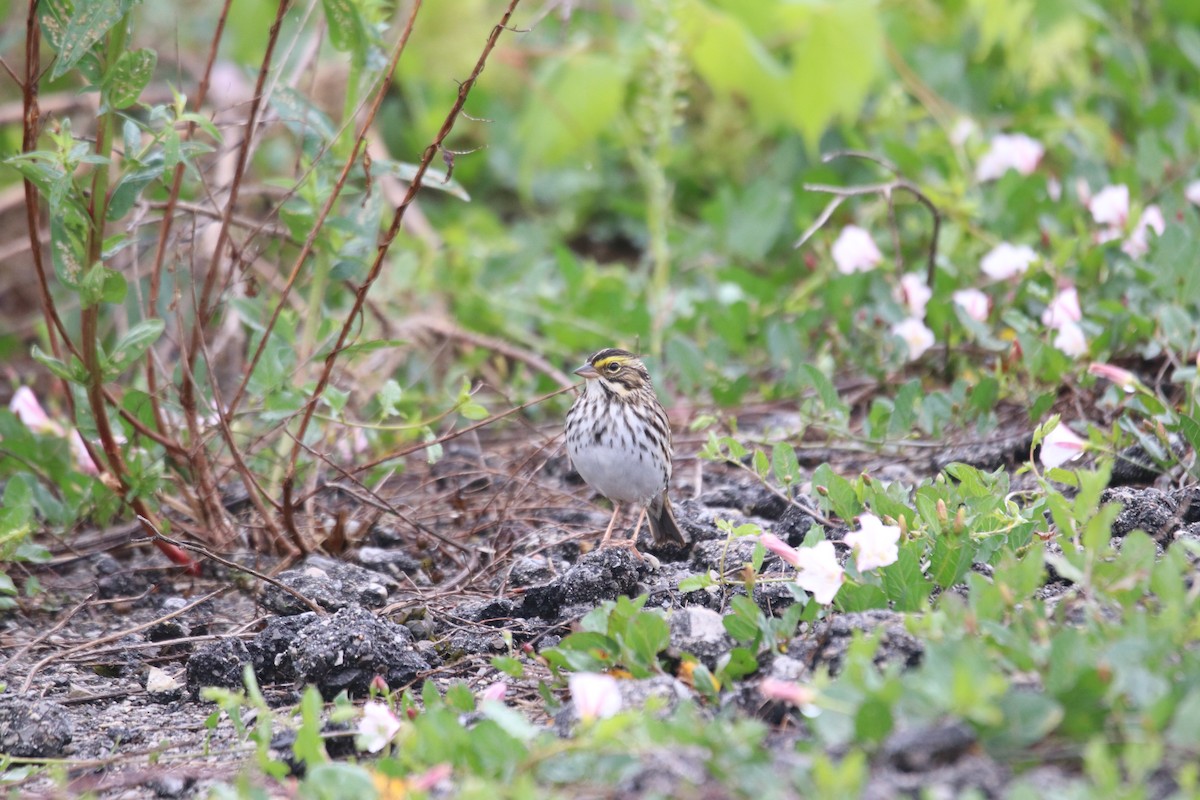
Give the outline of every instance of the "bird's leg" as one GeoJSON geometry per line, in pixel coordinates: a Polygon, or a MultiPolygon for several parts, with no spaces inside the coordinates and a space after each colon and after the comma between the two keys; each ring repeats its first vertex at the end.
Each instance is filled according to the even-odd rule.
{"type": "Polygon", "coordinates": [[[603,548],[608,542],[610,538],[618,516],[620,511],[620,505],[615,503],[612,517],[603,537],[600,543],[600,547],[603,548]]]}
{"type": "Polygon", "coordinates": [[[648,511],[644,506],[640,512],[635,530],[631,538],[629,539],[628,544],[635,555],[637,555],[640,559],[641,555],[637,548],[637,538],[648,511]]]}
{"type": "Polygon", "coordinates": [[[636,528],[630,540],[636,550],[636,541],[641,528],[647,514],[647,509],[643,507],[638,517],[636,528]]]}

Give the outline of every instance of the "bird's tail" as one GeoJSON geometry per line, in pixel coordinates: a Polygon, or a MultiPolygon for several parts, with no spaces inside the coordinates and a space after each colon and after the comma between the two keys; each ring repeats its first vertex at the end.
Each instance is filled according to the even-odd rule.
{"type": "Polygon", "coordinates": [[[647,510],[647,517],[655,546],[667,545],[684,546],[685,541],[675,517],[670,499],[665,489],[660,497],[651,502],[647,510]]]}

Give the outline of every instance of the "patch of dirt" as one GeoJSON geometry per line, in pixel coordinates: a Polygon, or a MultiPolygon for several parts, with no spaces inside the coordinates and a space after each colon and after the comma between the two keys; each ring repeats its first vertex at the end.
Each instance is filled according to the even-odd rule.
{"type": "MultiPolygon", "coordinates": [[[[378,675],[393,689],[462,680],[478,691],[498,678],[489,660],[513,647],[536,651],[555,644],[601,600],[647,594],[647,606],[669,612],[672,653],[690,652],[711,667],[733,646],[719,618],[736,589],[680,594],[679,580],[750,558],[752,541],[727,542],[715,521],[755,522],[796,546],[821,518],[811,501],[812,486],[799,486],[794,499],[763,486],[746,470],[691,458],[699,442],[678,441],[673,494],[688,546],[656,551],[644,530],[637,542],[645,560],[622,548],[592,549],[609,513],[569,468],[554,435],[526,430],[517,435],[500,433],[476,448],[455,442],[432,468],[415,461],[386,489],[387,506],[364,501],[356,488],[331,484],[314,497],[316,529],[347,545],[340,558],[312,555],[266,582],[208,561],[202,578],[183,577],[146,546],[111,548],[112,536],[99,532],[73,539],[74,554],[64,554],[36,575],[44,591],[0,621],[7,691],[0,695],[0,751],[28,757],[72,759],[67,794],[91,791],[97,798],[201,796],[214,781],[231,781],[252,753],[227,719],[205,725],[216,706],[198,697],[200,686],[239,688],[249,665],[273,708],[294,704],[304,684],[315,684],[327,699],[344,690],[361,698],[378,675]]],[[[905,670],[921,663],[922,647],[895,612],[840,614],[797,631],[784,654],[764,660],[758,673],[728,693],[739,710],[776,726],[770,740],[781,770],[795,761],[794,741],[806,728],[798,711],[761,698],[756,685],[765,676],[802,681],[820,666],[838,671],[854,630],[878,631],[882,640],[877,659],[905,670]]],[[[920,793],[1000,795],[1013,776],[981,751],[969,727],[950,722],[927,729],[896,731],[874,761],[867,797],[892,798],[920,793]]],[[[808,466],[828,460],[843,474],[871,473],[912,483],[954,460],[994,469],[1019,463],[1028,456],[1029,433],[1016,424],[986,443],[962,442],[875,455],[829,447],[800,451],[808,466]]],[[[1109,490],[1126,505],[1115,533],[1141,527],[1159,535],[1200,535],[1200,496],[1195,488],[1181,493],[1123,487],[1109,490]]],[[[625,797],[668,794],[705,771],[682,756],[675,771],[648,763],[625,797]]],[[[626,702],[637,705],[653,694],[675,702],[696,694],[675,676],[621,682],[626,702]]],[[[537,715],[541,705],[536,686],[547,674],[536,666],[509,691],[508,700],[537,715]]],[[[795,601],[779,583],[758,585],[753,600],[775,615],[795,601]]],[[[62,796],[43,776],[20,787],[24,797],[62,796]]],[[[225,557],[264,573],[276,566],[259,556],[234,553],[225,557]]],[[[330,729],[330,750],[347,755],[354,749],[347,731],[330,729]]],[[[555,720],[539,720],[565,732],[571,724],[569,703],[555,720]]],[[[767,556],[764,573],[791,574],[775,556],[767,556]]],[[[831,525],[824,534],[837,541],[847,530],[831,525]]]]}

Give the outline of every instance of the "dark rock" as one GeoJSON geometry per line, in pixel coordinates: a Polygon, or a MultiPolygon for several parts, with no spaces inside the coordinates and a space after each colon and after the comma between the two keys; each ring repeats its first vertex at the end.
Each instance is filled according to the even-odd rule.
{"type": "Polygon", "coordinates": [[[675,503],[675,512],[677,521],[687,540],[694,543],[716,539],[725,539],[725,534],[716,527],[716,520],[719,515],[701,503],[691,499],[675,503]]]}
{"type": "Polygon", "coordinates": [[[295,680],[296,672],[289,648],[303,635],[302,631],[309,625],[317,621],[319,617],[313,611],[293,616],[276,617],[269,620],[264,628],[247,644],[257,678],[261,684],[289,683],[295,680]]]}
{"type": "Polygon", "coordinates": [[[530,586],[546,582],[552,579],[553,575],[550,565],[545,556],[540,555],[516,557],[510,569],[508,579],[511,586],[519,587],[530,586]]]}
{"type": "Polygon", "coordinates": [[[354,555],[358,563],[365,568],[378,573],[395,577],[420,571],[422,565],[420,560],[401,550],[366,546],[358,549],[354,555]]]}
{"type": "MultiPolygon", "coordinates": [[[[327,754],[333,759],[342,760],[357,755],[355,744],[356,733],[345,723],[325,723],[321,730],[321,742],[327,754]]],[[[270,749],[273,757],[278,761],[287,765],[289,777],[303,778],[306,774],[307,764],[295,755],[294,747],[297,737],[296,730],[282,730],[272,735],[270,742],[270,749]]]]}
{"type": "Polygon", "coordinates": [[[1112,532],[1113,537],[1122,537],[1137,529],[1143,530],[1151,536],[1160,540],[1175,532],[1180,526],[1175,498],[1158,489],[1140,489],[1129,487],[1113,487],[1105,490],[1101,496],[1101,503],[1121,503],[1122,509],[1113,523],[1112,532]]]}
{"type": "Polygon", "coordinates": [[[787,500],[759,483],[746,489],[741,508],[747,515],[759,517],[769,520],[779,520],[791,505],[787,500]]]}
{"type": "MultiPolygon", "coordinates": [[[[334,611],[351,606],[380,607],[386,604],[390,588],[398,585],[392,578],[356,565],[341,562],[321,556],[308,556],[302,566],[279,574],[277,579],[327,610],[334,611]]],[[[311,610],[297,598],[274,585],[268,585],[264,591],[263,605],[280,615],[296,615],[311,610]]]]}
{"type": "Polygon", "coordinates": [[[565,604],[585,603],[596,604],[603,600],[611,600],[623,595],[632,597],[637,594],[639,570],[644,564],[629,549],[621,547],[607,547],[585,555],[561,577],[565,604]]]}
{"type": "Polygon", "coordinates": [[[678,524],[685,537],[685,541],[682,545],[666,542],[660,544],[655,542],[648,525],[644,524],[638,534],[637,545],[639,551],[651,554],[661,561],[665,562],[680,561],[686,559],[691,546],[687,538],[687,529],[683,520],[678,517],[682,510],[677,507],[675,513],[678,524]]]}
{"type": "Polygon", "coordinates": [[[549,620],[556,619],[565,600],[565,592],[560,581],[554,581],[547,585],[530,587],[525,593],[519,615],[525,618],[536,617],[549,620]]]}
{"type": "MultiPolygon", "coordinates": [[[[1163,474],[1163,468],[1158,465],[1143,445],[1136,443],[1119,452],[1114,459],[1110,479],[1110,487],[1151,484],[1163,474]]],[[[1189,451],[1186,442],[1176,434],[1169,434],[1169,444],[1175,459],[1183,459],[1189,451]]]]}
{"type": "Polygon", "coordinates": [[[938,725],[910,728],[892,733],[884,744],[883,755],[894,768],[907,772],[925,772],[957,761],[976,744],[976,736],[974,730],[963,722],[955,720],[938,725]]]}
{"type": "Polygon", "coordinates": [[[820,525],[815,518],[795,505],[789,505],[787,509],[783,512],[771,530],[775,535],[784,540],[793,547],[801,546],[809,530],[815,525],[820,525]]]}
{"type": "MultiPolygon", "coordinates": [[[[769,614],[778,614],[798,601],[792,591],[793,583],[789,582],[770,581],[755,583],[752,598],[763,611],[769,614]]],[[[790,566],[784,569],[790,570],[790,566]]]]}
{"type": "Polygon", "coordinates": [[[504,627],[516,614],[516,605],[513,600],[506,598],[488,598],[467,600],[457,605],[452,612],[452,616],[464,619],[473,622],[478,622],[490,625],[494,627],[504,627]]]}
{"type": "Polygon", "coordinates": [[[113,557],[105,555],[92,562],[97,575],[97,594],[100,599],[131,598],[143,595],[151,584],[147,574],[126,568],[113,557]]]}
{"type": "Polygon", "coordinates": [[[450,663],[456,661],[468,655],[501,655],[507,651],[507,643],[502,634],[498,631],[490,633],[485,631],[464,629],[454,631],[437,644],[438,655],[450,663]]]}
{"type": "Polygon", "coordinates": [[[65,755],[65,748],[72,740],[73,732],[69,714],[57,704],[28,695],[10,694],[0,694],[0,751],[9,756],[24,758],[59,758],[65,755]]]}
{"type": "Polygon", "coordinates": [[[92,568],[97,576],[105,576],[117,574],[123,570],[121,563],[114,557],[107,553],[102,553],[93,557],[91,561],[92,568]]]}
{"type": "Polygon", "coordinates": [[[177,618],[173,618],[155,624],[146,630],[146,639],[151,642],[161,642],[188,637],[190,633],[190,629],[186,623],[177,618]]]}
{"type": "Polygon", "coordinates": [[[836,615],[827,620],[815,623],[804,633],[792,639],[787,649],[790,656],[813,668],[823,664],[827,665],[831,674],[838,674],[843,664],[845,655],[854,631],[873,632],[879,637],[879,645],[874,658],[875,664],[882,667],[892,663],[906,669],[918,666],[923,655],[923,644],[905,629],[902,615],[887,610],[872,610],[836,615]]]}
{"type": "Polygon", "coordinates": [[[403,623],[415,640],[420,641],[424,641],[431,640],[436,633],[436,625],[433,621],[426,619],[413,619],[403,623]]]}
{"type": "Polygon", "coordinates": [[[146,787],[153,791],[156,797],[165,798],[176,798],[185,797],[195,784],[196,780],[192,776],[172,773],[158,774],[146,782],[146,787]]]}
{"type": "Polygon", "coordinates": [[[202,645],[189,657],[186,667],[186,681],[188,690],[193,698],[198,698],[201,687],[218,687],[237,690],[243,687],[243,673],[245,665],[252,664],[252,658],[246,646],[240,639],[227,637],[202,645]]]}
{"type": "Polygon", "coordinates": [[[1182,522],[1190,524],[1200,522],[1200,485],[1194,485],[1176,490],[1173,495],[1182,522]]]}
{"type": "Polygon", "coordinates": [[[299,681],[316,685],[326,699],[331,699],[344,689],[353,697],[365,696],[373,678],[378,675],[393,689],[407,686],[417,681],[421,673],[431,668],[428,663],[414,648],[411,635],[405,627],[375,616],[363,607],[350,606],[308,625],[290,650],[299,681]]]}
{"type": "Polygon", "coordinates": [[[725,484],[700,494],[697,499],[702,506],[721,508],[742,508],[743,493],[739,486],[731,484],[725,484]]]}
{"type": "MultiPolygon", "coordinates": [[[[720,571],[723,559],[725,569],[736,568],[742,564],[751,560],[757,540],[753,537],[743,537],[728,541],[723,535],[722,539],[701,542],[697,542],[692,552],[691,565],[697,572],[720,571]]],[[[764,573],[770,561],[775,556],[770,556],[764,563],[764,573]]]]}

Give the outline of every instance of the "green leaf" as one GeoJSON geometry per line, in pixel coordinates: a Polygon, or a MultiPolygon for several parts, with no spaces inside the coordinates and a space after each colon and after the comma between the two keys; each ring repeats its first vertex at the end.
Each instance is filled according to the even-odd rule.
{"type": "Polygon", "coordinates": [[[1004,553],[996,567],[993,582],[996,587],[1006,587],[1013,598],[1028,598],[1043,585],[1045,573],[1045,546],[1037,542],[1020,557],[1010,551],[1004,553]]]}
{"type": "Polygon", "coordinates": [[[324,748],[321,733],[323,700],[317,688],[310,685],[304,691],[300,705],[302,723],[297,730],[295,739],[292,745],[293,754],[310,768],[329,760],[324,748]]]}
{"type": "Polygon", "coordinates": [[[641,612],[631,619],[621,639],[636,664],[626,664],[632,670],[636,665],[652,671],[657,667],[657,654],[667,648],[670,641],[670,632],[668,623],[659,614],[651,612],[641,612]]]}
{"type": "Polygon", "coordinates": [[[726,655],[722,656],[718,670],[724,681],[736,680],[755,673],[759,667],[759,663],[752,650],[742,647],[734,647],[726,655]]]}
{"type": "Polygon", "coordinates": [[[475,697],[465,682],[461,681],[454,681],[446,690],[444,697],[446,704],[451,708],[461,712],[469,712],[475,710],[475,697]]]}
{"type": "Polygon", "coordinates": [[[1166,732],[1166,739],[1171,744],[1186,751],[1195,751],[1200,745],[1200,688],[1192,688],[1178,705],[1173,719],[1166,732]]]}
{"type": "Polygon", "coordinates": [[[326,387],[322,399],[330,408],[334,413],[339,415],[343,412],[350,397],[350,393],[337,388],[331,385],[326,387]]]}
{"type": "Polygon", "coordinates": [[[379,796],[379,792],[374,783],[371,773],[363,766],[333,762],[315,764],[305,771],[304,783],[306,796],[317,798],[369,798],[379,796]]]}
{"type": "Polygon", "coordinates": [[[851,120],[858,116],[867,95],[867,91],[879,75],[883,64],[884,38],[879,9],[872,0],[836,0],[828,2],[797,4],[791,7],[795,13],[808,15],[806,34],[792,49],[793,60],[789,80],[789,117],[813,151],[828,125],[836,119],[851,120]]]}
{"type": "Polygon", "coordinates": [[[694,666],[692,670],[692,683],[697,692],[710,701],[716,701],[719,697],[720,685],[710,670],[703,664],[697,662],[693,662],[694,666]]]}
{"type": "Polygon", "coordinates": [[[459,406],[458,413],[465,418],[469,420],[481,420],[486,419],[489,415],[488,410],[482,405],[473,401],[468,401],[459,406]]]}
{"type": "Polygon", "coordinates": [[[832,382],[825,374],[815,367],[809,364],[800,364],[797,369],[799,382],[803,386],[809,386],[816,391],[823,408],[829,410],[842,409],[842,403],[832,382]]]}
{"type": "Polygon", "coordinates": [[[483,715],[494,722],[509,736],[521,742],[529,742],[536,738],[542,730],[533,724],[521,713],[498,702],[483,703],[482,710],[483,715]]]}
{"type": "Polygon", "coordinates": [[[895,395],[893,412],[888,424],[888,435],[900,438],[906,438],[912,434],[917,415],[917,407],[925,393],[919,381],[913,380],[904,384],[895,395]]]}
{"type": "Polygon", "coordinates": [[[732,10],[726,12],[706,3],[686,3],[681,10],[681,19],[688,55],[697,73],[718,96],[747,100],[752,111],[765,127],[775,127],[785,119],[789,102],[786,89],[786,69],[732,10]]]}
{"type": "Polygon", "coordinates": [[[547,652],[557,653],[563,665],[577,671],[601,671],[615,665],[621,646],[613,639],[601,633],[583,631],[569,635],[556,647],[547,652]]]}
{"type": "Polygon", "coordinates": [[[861,512],[863,507],[854,488],[849,481],[834,473],[831,467],[827,464],[821,464],[814,472],[812,476],[812,483],[814,487],[822,487],[825,491],[819,494],[838,517],[847,521],[851,520],[861,512]]]}
{"type": "Polygon", "coordinates": [[[153,318],[142,321],[129,330],[120,340],[109,355],[109,367],[115,374],[119,374],[142,357],[149,348],[159,339],[165,328],[165,322],[159,318],[153,318]]]}
{"type": "MultiPolygon", "coordinates": [[[[44,366],[58,378],[75,383],[82,383],[86,376],[81,372],[74,371],[60,360],[42,351],[36,344],[31,347],[31,357],[36,361],[44,366]]],[[[79,365],[81,370],[83,365],[79,365]]]]}
{"type": "Polygon", "coordinates": [[[352,52],[356,63],[361,63],[365,57],[367,38],[366,23],[355,0],[323,0],[323,7],[327,22],[330,40],[336,50],[343,52],[352,52]]]}
{"type": "Polygon", "coordinates": [[[922,545],[917,542],[911,542],[901,546],[897,562],[883,569],[882,578],[888,597],[893,603],[896,611],[916,611],[920,609],[925,599],[932,589],[932,584],[924,576],[921,569],[921,555],[922,545]]]}
{"type": "Polygon", "coordinates": [[[491,665],[496,669],[514,679],[519,679],[523,677],[524,673],[524,666],[519,660],[510,656],[499,656],[491,658],[491,665]]]}
{"type": "MultiPolygon", "coordinates": [[[[33,477],[26,473],[19,473],[9,479],[4,489],[3,497],[5,518],[6,525],[28,526],[33,520],[33,477]]],[[[12,531],[5,530],[6,535],[12,531]]]]}
{"type": "Polygon", "coordinates": [[[710,575],[704,573],[702,574],[694,574],[680,581],[678,585],[678,590],[683,593],[687,593],[701,590],[715,584],[710,575]]]}
{"type": "Polygon", "coordinates": [[[19,154],[4,159],[1,163],[12,168],[35,185],[41,193],[49,196],[65,182],[69,185],[70,179],[58,163],[58,156],[54,153],[43,151],[34,151],[29,153],[19,154]]]}
{"type": "Polygon", "coordinates": [[[1004,718],[1004,725],[989,741],[1002,746],[1021,748],[1032,746],[1053,732],[1064,716],[1062,708],[1057,702],[1041,693],[1021,688],[1011,688],[998,702],[1004,718]]]}
{"type": "Polygon", "coordinates": [[[330,143],[336,136],[337,130],[328,115],[315,106],[303,93],[287,87],[281,87],[271,94],[270,102],[280,119],[294,135],[300,139],[307,155],[316,156],[319,150],[330,143]]]}
{"type": "Polygon", "coordinates": [[[802,477],[799,463],[794,448],[788,443],[782,442],[774,446],[772,453],[772,466],[776,480],[786,487],[799,482],[802,477]]]}
{"type": "Polygon", "coordinates": [[[85,277],[85,232],[72,213],[52,213],[50,221],[50,232],[51,254],[56,276],[63,285],[71,289],[79,289],[85,277]]]}
{"type": "Polygon", "coordinates": [[[159,178],[163,172],[163,164],[144,167],[122,176],[112,191],[106,216],[108,221],[116,221],[125,216],[133,207],[146,186],[159,178]]]}
{"type": "Polygon", "coordinates": [[[101,303],[119,303],[123,301],[127,290],[127,286],[124,277],[118,272],[107,267],[102,263],[96,262],[84,275],[78,286],[81,305],[86,309],[101,303]]]}
{"type": "Polygon", "coordinates": [[[1191,447],[1193,451],[1200,452],[1200,422],[1193,418],[1185,414],[1179,413],[1177,423],[1171,428],[1180,433],[1191,447]]]}
{"type": "Polygon", "coordinates": [[[970,568],[973,560],[975,548],[966,536],[955,536],[947,534],[937,536],[930,559],[930,576],[939,587],[946,589],[960,582],[970,568]]]}
{"type": "Polygon", "coordinates": [[[121,109],[135,104],[152,78],[157,61],[157,55],[155,51],[147,49],[123,52],[117,61],[105,76],[109,106],[114,109],[121,109]]]}
{"type": "Polygon", "coordinates": [[[624,101],[629,64],[621,59],[598,50],[580,52],[572,57],[556,61],[534,91],[541,98],[541,102],[525,104],[516,139],[521,144],[520,163],[521,182],[527,185],[532,181],[537,170],[571,161],[586,159],[602,135],[611,131],[624,101]]]}
{"type": "Polygon", "coordinates": [[[753,468],[758,477],[765,479],[770,471],[770,464],[766,454],[762,450],[756,449],[752,457],[752,462],[753,468]]]}
{"type": "MultiPolygon", "coordinates": [[[[443,192],[466,202],[471,201],[471,196],[464,186],[455,179],[447,179],[446,173],[435,169],[427,169],[422,178],[422,187],[443,192]]],[[[411,184],[418,172],[418,165],[406,162],[397,162],[384,159],[372,163],[372,175],[390,175],[407,184],[411,184]]]]}
{"type": "Polygon", "coordinates": [[[55,81],[72,68],[129,12],[135,0],[79,0],[73,4],[60,0],[43,0],[40,21],[46,38],[58,54],[50,78],[55,81]]]}
{"type": "Polygon", "coordinates": [[[877,743],[882,741],[892,730],[894,723],[891,704],[880,698],[871,697],[861,704],[855,713],[854,722],[855,737],[859,742],[868,743],[877,743]]]}
{"type": "Polygon", "coordinates": [[[340,357],[345,358],[351,356],[360,355],[377,351],[383,349],[398,347],[408,344],[408,340],[394,339],[374,339],[359,342],[343,347],[339,352],[340,357]]]}

